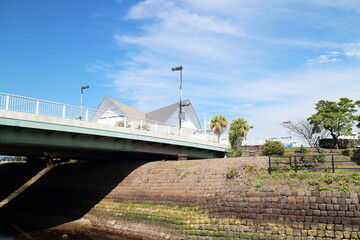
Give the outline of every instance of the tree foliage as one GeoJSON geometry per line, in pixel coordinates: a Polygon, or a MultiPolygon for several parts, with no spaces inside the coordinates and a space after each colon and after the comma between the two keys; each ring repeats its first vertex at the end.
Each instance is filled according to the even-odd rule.
{"type": "Polygon", "coordinates": [[[210,127],[213,132],[218,136],[218,140],[220,140],[220,137],[223,132],[227,129],[228,125],[228,121],[226,117],[222,115],[215,115],[210,121],[210,127]]]}
{"type": "Polygon", "coordinates": [[[324,129],[321,129],[318,134],[317,132],[319,127],[317,127],[308,120],[297,120],[294,122],[285,122],[281,123],[282,126],[286,128],[300,139],[308,143],[310,147],[314,147],[318,138],[322,139],[323,138],[327,137],[328,133],[328,131],[324,129]]]}
{"type": "Polygon", "coordinates": [[[357,116],[354,116],[354,114],[357,110],[356,111],[356,106],[359,101],[353,103],[353,100],[346,98],[341,98],[339,102],[329,101],[325,100],[321,100],[316,103],[316,108],[315,108],[317,112],[307,119],[315,126],[314,132],[320,132],[322,128],[328,130],[333,139],[334,146],[338,147],[338,137],[341,135],[350,135],[353,127],[354,120],[357,120],[357,116]]]}
{"type": "MultiPolygon", "coordinates": [[[[354,116],[354,121],[355,119],[358,123],[357,122],[357,127],[360,128],[360,114],[356,116],[354,116]]],[[[355,102],[355,105],[357,105],[359,109],[360,107],[360,100],[359,100],[355,102]]]]}
{"type": "Polygon", "coordinates": [[[229,136],[229,141],[231,145],[232,148],[235,149],[241,146],[242,140],[246,137],[250,130],[250,126],[248,124],[247,120],[246,120],[242,118],[237,118],[232,121],[230,125],[229,136]]]}

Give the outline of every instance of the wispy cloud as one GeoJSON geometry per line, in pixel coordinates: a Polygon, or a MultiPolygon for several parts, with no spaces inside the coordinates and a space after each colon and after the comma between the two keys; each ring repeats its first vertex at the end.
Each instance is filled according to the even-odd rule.
{"type": "Polygon", "coordinates": [[[307,64],[312,65],[314,65],[326,63],[333,63],[343,61],[339,58],[337,57],[341,54],[338,52],[332,52],[334,53],[325,54],[327,55],[322,55],[315,59],[309,59],[307,62],[307,64]]]}
{"type": "Polygon", "coordinates": [[[252,132],[257,138],[286,134],[286,130],[280,127],[279,122],[299,118],[306,118],[313,112],[315,102],[321,99],[336,99],[346,96],[354,99],[358,98],[359,81],[360,31],[347,25],[348,17],[356,17],[358,7],[354,10],[352,1],[345,1],[343,7],[338,0],[331,4],[322,0],[308,1],[248,1],[226,0],[222,1],[204,0],[191,1],[159,0],[147,0],[134,5],[123,20],[130,23],[136,22],[137,29],[131,32],[119,31],[113,35],[120,49],[129,49],[127,59],[121,64],[107,64],[100,62],[92,68],[102,69],[113,82],[121,99],[129,99],[135,107],[147,111],[178,101],[179,73],[169,71],[171,67],[183,64],[184,97],[191,99],[201,118],[205,117],[209,118],[216,114],[224,114],[229,118],[246,117],[255,127],[252,132]],[[352,31],[351,39],[343,39],[339,37],[343,33],[347,34],[352,31]],[[343,21],[339,21],[339,15],[351,12],[343,21]],[[319,14],[319,10],[324,10],[327,16],[319,14]],[[350,58],[352,64],[347,64],[350,58]]]}
{"type": "Polygon", "coordinates": [[[360,56],[360,45],[359,41],[354,43],[350,43],[338,44],[338,46],[334,46],[334,49],[338,49],[340,51],[337,51],[329,52],[323,55],[321,55],[315,59],[309,59],[306,64],[313,65],[317,65],[327,63],[332,63],[341,62],[343,58],[351,57],[355,57],[359,58],[360,56]]]}

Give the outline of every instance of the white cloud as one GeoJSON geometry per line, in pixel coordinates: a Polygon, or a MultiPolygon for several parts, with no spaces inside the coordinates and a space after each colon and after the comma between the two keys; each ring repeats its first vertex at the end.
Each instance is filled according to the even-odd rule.
{"type": "Polygon", "coordinates": [[[316,36],[316,32],[326,25],[326,30],[340,31],[323,20],[323,16],[316,16],[315,10],[307,14],[306,8],[300,9],[301,4],[330,7],[323,1],[310,2],[306,0],[300,1],[247,1],[229,0],[219,1],[211,0],[183,1],[147,0],[139,3],[132,7],[125,20],[142,23],[140,31],[126,32],[118,32],[114,36],[120,48],[130,46],[134,51],[128,53],[128,59],[120,64],[108,64],[99,62],[97,68],[104,69],[115,84],[120,99],[130,99],[134,106],[146,112],[178,101],[179,74],[170,71],[170,67],[184,65],[183,78],[184,98],[190,98],[201,120],[205,117],[210,118],[216,114],[224,114],[230,119],[244,116],[254,127],[252,134],[258,138],[283,135],[287,132],[278,124],[283,121],[309,117],[317,101],[322,99],[337,100],[341,97],[357,99],[360,87],[358,62],[348,66],[345,65],[347,57],[356,60],[360,55],[360,41],[351,39],[347,42],[340,41],[331,34],[329,38],[316,36]],[[314,24],[322,21],[321,25],[314,24]]]}
{"type": "Polygon", "coordinates": [[[337,51],[328,52],[327,54],[321,55],[315,59],[309,59],[307,62],[308,65],[317,65],[325,63],[332,63],[341,62],[343,57],[360,57],[360,45],[360,42],[350,43],[337,44],[339,45],[333,48],[339,50],[337,51]]]}
{"type": "Polygon", "coordinates": [[[339,58],[333,56],[339,56],[337,55],[329,54],[327,55],[322,55],[315,59],[309,59],[307,62],[308,65],[316,65],[326,63],[330,63],[339,62],[343,61],[339,58]]]}
{"type": "MultiPolygon", "coordinates": [[[[219,34],[226,34],[238,36],[245,34],[241,31],[230,22],[212,15],[204,15],[193,13],[186,9],[177,7],[177,5],[172,1],[150,1],[141,2],[133,7],[126,18],[133,19],[139,19],[152,18],[156,20],[155,23],[158,27],[158,23],[165,31],[176,32],[196,32],[198,31],[219,34]]],[[[155,32],[158,29],[154,29],[155,32]]]]}

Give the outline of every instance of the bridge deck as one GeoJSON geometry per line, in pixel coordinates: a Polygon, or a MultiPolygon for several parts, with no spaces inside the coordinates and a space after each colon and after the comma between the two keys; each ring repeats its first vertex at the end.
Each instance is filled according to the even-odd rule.
{"type": "Polygon", "coordinates": [[[144,152],[175,155],[178,154],[187,154],[194,157],[204,158],[214,155],[220,155],[225,153],[228,147],[221,144],[203,141],[189,137],[131,129],[89,122],[25,113],[4,110],[0,110],[0,126],[2,129],[2,133],[0,137],[0,143],[3,147],[7,144],[13,144],[21,146],[30,146],[35,145],[64,147],[69,148],[80,148],[84,149],[121,151],[144,152]],[[207,154],[201,154],[202,151],[207,154]]]}

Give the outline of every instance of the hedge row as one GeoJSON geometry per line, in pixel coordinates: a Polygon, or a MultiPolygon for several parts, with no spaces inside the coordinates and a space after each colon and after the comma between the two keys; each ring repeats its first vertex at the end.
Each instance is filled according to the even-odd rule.
{"type": "MultiPolygon", "coordinates": [[[[339,148],[342,149],[359,147],[360,145],[360,139],[338,139],[339,144],[339,148]]],[[[329,148],[334,148],[334,146],[333,139],[320,139],[319,142],[319,146],[322,148],[326,148],[331,149],[329,148]]]]}

